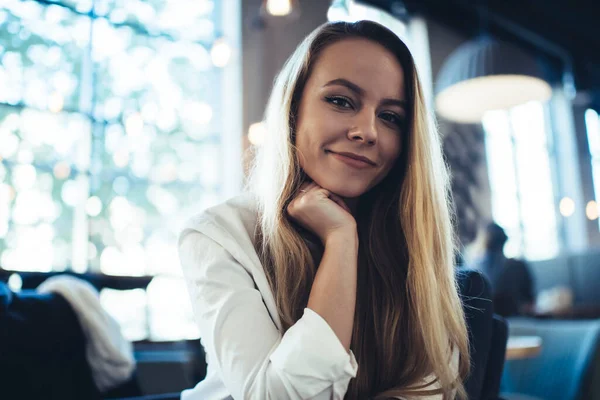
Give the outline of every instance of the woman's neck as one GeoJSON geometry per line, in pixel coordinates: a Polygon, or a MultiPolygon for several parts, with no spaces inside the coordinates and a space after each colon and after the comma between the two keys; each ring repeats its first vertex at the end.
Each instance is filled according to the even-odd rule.
{"type": "Polygon", "coordinates": [[[353,198],[343,198],[344,201],[349,208],[350,208],[352,215],[356,215],[356,213],[358,206],[359,198],[357,197],[353,198]]]}

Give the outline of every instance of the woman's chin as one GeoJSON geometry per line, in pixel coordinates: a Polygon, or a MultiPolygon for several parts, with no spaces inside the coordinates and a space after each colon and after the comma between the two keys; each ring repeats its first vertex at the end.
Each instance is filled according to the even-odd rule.
{"type": "Polygon", "coordinates": [[[316,176],[313,178],[309,177],[320,186],[343,198],[348,198],[348,199],[360,197],[370,189],[369,183],[342,177],[338,179],[334,179],[330,176],[316,176]]]}
{"type": "Polygon", "coordinates": [[[359,197],[367,191],[367,188],[351,188],[347,186],[343,186],[338,184],[339,185],[327,185],[330,187],[323,187],[335,194],[343,198],[350,199],[359,197]]]}

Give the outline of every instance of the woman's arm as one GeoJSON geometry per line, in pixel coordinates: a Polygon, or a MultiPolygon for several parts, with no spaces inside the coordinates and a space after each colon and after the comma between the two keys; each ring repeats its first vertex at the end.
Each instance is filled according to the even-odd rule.
{"type": "Polygon", "coordinates": [[[357,224],[348,206],[342,198],[326,189],[322,188],[314,182],[307,182],[302,185],[287,208],[288,215],[299,224],[318,236],[324,246],[324,253],[313,283],[308,303],[308,308],[313,310],[325,319],[337,336],[344,347],[348,352],[351,340],[356,299],[358,244],[357,224]]]}
{"type": "Polygon", "coordinates": [[[349,351],[352,335],[356,298],[357,274],[358,240],[356,231],[349,230],[330,235],[325,242],[325,251],[313,283],[308,303],[308,307],[320,315],[330,326],[335,333],[346,350],[349,351]]]}
{"type": "MultiPolygon", "coordinates": [[[[283,336],[277,329],[267,309],[251,275],[229,252],[209,237],[197,231],[189,231],[180,238],[179,253],[183,271],[187,282],[202,340],[210,367],[217,372],[234,399],[343,399],[350,379],[356,376],[357,365],[353,355],[347,353],[329,324],[315,312],[307,308],[302,316],[283,336]]],[[[324,293],[325,287],[333,288],[334,282],[324,285],[326,281],[336,279],[334,267],[323,268],[316,293],[321,293],[324,302],[330,294],[324,293]]],[[[326,315],[335,320],[331,314],[336,309],[323,306],[326,315]]],[[[334,257],[331,245],[327,259],[334,257]]]]}

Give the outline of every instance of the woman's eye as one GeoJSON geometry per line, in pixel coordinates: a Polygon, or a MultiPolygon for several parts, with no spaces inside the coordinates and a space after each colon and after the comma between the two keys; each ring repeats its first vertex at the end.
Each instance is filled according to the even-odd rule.
{"type": "Polygon", "coordinates": [[[392,113],[384,113],[380,115],[380,116],[383,120],[391,123],[398,126],[398,127],[402,127],[403,123],[403,120],[398,116],[392,113]]]}
{"type": "Polygon", "coordinates": [[[343,97],[336,96],[332,97],[326,97],[327,102],[328,102],[342,108],[352,108],[352,105],[348,99],[347,99],[343,97]]]}

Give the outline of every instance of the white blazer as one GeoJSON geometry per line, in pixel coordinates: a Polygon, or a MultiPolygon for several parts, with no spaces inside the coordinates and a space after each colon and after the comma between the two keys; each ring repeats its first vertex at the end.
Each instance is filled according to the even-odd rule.
{"type": "MultiPolygon", "coordinates": [[[[343,399],[351,378],[356,377],[358,365],[353,354],[347,352],[327,322],[312,310],[305,308],[303,316],[283,335],[274,297],[255,249],[255,230],[258,222],[256,204],[250,194],[244,194],[208,210],[189,220],[179,238],[179,255],[193,305],[208,366],[206,378],[195,387],[182,393],[182,400],[255,399],[265,400],[272,399],[343,399]]],[[[458,353],[454,352],[452,363],[458,365],[458,353]]],[[[441,399],[441,396],[432,396],[425,399],[441,399]]]]}

